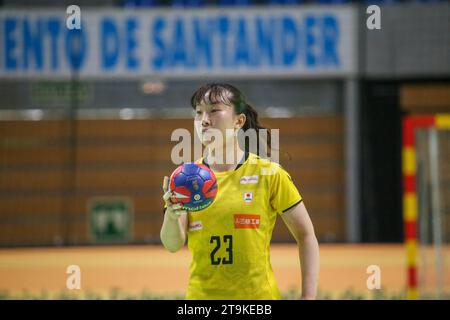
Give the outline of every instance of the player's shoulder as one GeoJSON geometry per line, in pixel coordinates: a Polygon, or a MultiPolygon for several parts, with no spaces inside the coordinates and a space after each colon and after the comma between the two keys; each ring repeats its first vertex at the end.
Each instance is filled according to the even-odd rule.
{"type": "Polygon", "coordinates": [[[249,165],[253,165],[258,167],[260,171],[261,175],[269,175],[267,176],[273,175],[277,173],[281,170],[283,170],[282,166],[278,163],[269,159],[261,157],[258,155],[253,153],[249,153],[249,165]]]}

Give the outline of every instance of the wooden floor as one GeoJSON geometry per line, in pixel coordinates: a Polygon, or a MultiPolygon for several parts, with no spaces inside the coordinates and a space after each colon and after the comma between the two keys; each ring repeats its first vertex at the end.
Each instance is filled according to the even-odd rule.
{"type": "MultiPolygon", "coordinates": [[[[67,274],[65,269],[70,265],[78,265],[81,270],[81,292],[88,290],[99,292],[106,292],[114,288],[118,288],[134,294],[145,290],[160,294],[183,294],[187,284],[190,253],[185,249],[177,253],[170,253],[159,246],[113,246],[109,247],[45,248],[19,249],[0,249],[0,290],[7,291],[11,294],[25,291],[38,292],[42,290],[53,292],[70,291],[66,287],[67,274]]],[[[319,290],[336,294],[351,289],[365,294],[369,292],[366,285],[368,276],[367,267],[374,264],[380,267],[382,288],[392,292],[404,289],[406,282],[406,260],[404,247],[400,245],[321,245],[321,268],[319,286],[319,290]]],[[[300,288],[300,273],[297,249],[294,245],[275,245],[271,246],[271,257],[273,268],[281,290],[283,291],[300,288]]]]}

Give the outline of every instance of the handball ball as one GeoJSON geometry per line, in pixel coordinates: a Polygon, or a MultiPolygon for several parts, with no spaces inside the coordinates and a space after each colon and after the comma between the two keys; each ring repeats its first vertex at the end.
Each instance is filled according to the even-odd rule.
{"type": "Polygon", "coordinates": [[[169,188],[173,193],[172,201],[176,203],[181,203],[184,209],[191,212],[201,211],[211,205],[215,198],[218,190],[217,181],[213,172],[210,168],[203,164],[198,164],[190,162],[177,167],[171,175],[169,188]]]}

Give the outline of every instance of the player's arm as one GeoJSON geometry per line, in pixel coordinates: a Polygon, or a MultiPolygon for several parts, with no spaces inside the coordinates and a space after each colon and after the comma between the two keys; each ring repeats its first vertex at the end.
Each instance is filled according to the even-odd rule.
{"type": "Polygon", "coordinates": [[[168,177],[164,177],[163,188],[164,194],[163,198],[167,207],[164,214],[164,219],[160,234],[161,241],[165,248],[171,252],[175,252],[181,249],[184,245],[186,241],[187,229],[187,216],[186,211],[181,208],[181,204],[174,204],[170,201],[171,193],[168,189],[168,177]]]}
{"type": "Polygon", "coordinates": [[[303,201],[297,205],[281,214],[283,220],[298,244],[302,278],[302,299],[314,299],[316,298],[319,267],[319,247],[317,239],[315,235],[314,228],[303,201]]]}

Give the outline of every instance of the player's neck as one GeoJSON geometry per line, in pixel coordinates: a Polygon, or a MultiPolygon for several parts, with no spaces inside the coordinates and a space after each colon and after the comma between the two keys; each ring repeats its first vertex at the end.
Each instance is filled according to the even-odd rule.
{"type": "Polygon", "coordinates": [[[234,170],[245,157],[245,153],[242,149],[238,147],[237,142],[233,148],[225,148],[221,150],[213,149],[208,149],[206,159],[206,161],[210,167],[213,171],[222,172],[234,170]]]}

